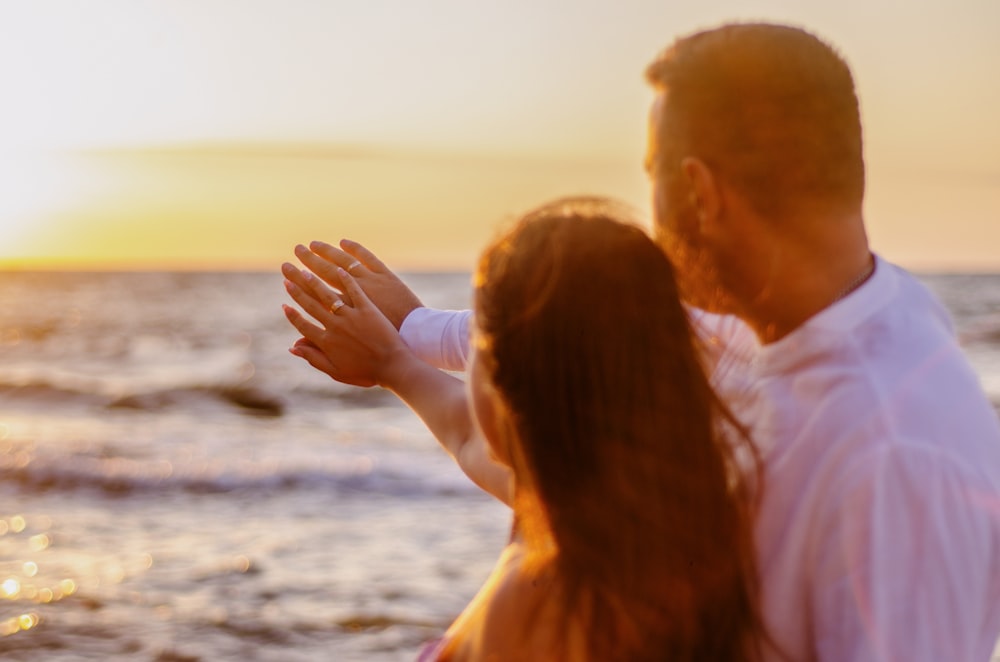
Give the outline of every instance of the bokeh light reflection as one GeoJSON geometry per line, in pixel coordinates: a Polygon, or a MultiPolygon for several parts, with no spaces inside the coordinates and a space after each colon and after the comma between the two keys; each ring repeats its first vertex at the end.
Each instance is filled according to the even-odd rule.
{"type": "Polygon", "coordinates": [[[63,579],[59,584],[59,588],[62,594],[65,596],[73,595],[77,591],[76,583],[71,579],[63,579]]]}
{"type": "Polygon", "coordinates": [[[34,552],[42,551],[48,548],[50,544],[50,539],[45,533],[32,536],[29,540],[29,548],[34,552]]]}
{"type": "Polygon", "coordinates": [[[17,598],[20,593],[20,582],[14,578],[8,578],[0,584],[0,596],[12,600],[17,598]]]}
{"type": "Polygon", "coordinates": [[[34,613],[28,613],[18,616],[18,621],[21,630],[27,630],[37,626],[40,621],[40,619],[38,615],[34,613]]]}
{"type": "Polygon", "coordinates": [[[244,573],[248,572],[251,566],[251,561],[247,556],[243,555],[237,555],[233,560],[233,569],[240,573],[244,573]]]}
{"type": "Polygon", "coordinates": [[[41,619],[39,615],[33,612],[29,612],[1,621],[0,622],[0,636],[8,636],[34,628],[40,623],[41,619]]]}

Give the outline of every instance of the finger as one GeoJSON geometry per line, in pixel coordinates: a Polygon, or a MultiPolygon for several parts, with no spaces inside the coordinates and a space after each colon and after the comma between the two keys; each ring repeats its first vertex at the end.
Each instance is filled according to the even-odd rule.
{"type": "Polygon", "coordinates": [[[339,297],[328,306],[316,299],[310,294],[289,281],[285,281],[286,290],[296,303],[300,305],[304,311],[328,328],[332,325],[333,309],[341,306],[339,297]]]}
{"type": "Polygon", "coordinates": [[[289,349],[290,353],[305,360],[314,368],[332,377],[336,378],[337,371],[336,367],[324,353],[310,343],[297,343],[289,349]]]}
{"type": "Polygon", "coordinates": [[[293,343],[293,347],[299,348],[302,347],[311,347],[319,352],[319,347],[305,337],[300,337],[293,343]]]}
{"type": "Polygon", "coordinates": [[[314,344],[318,345],[323,336],[325,331],[308,320],[297,310],[291,306],[283,305],[282,308],[286,317],[291,324],[298,330],[301,335],[314,344]]]}
{"type": "Polygon", "coordinates": [[[359,310],[374,306],[368,297],[354,278],[344,269],[338,267],[338,276],[344,287],[345,294],[350,297],[354,308],[359,310]]]}
{"type": "Polygon", "coordinates": [[[361,387],[373,387],[377,382],[367,378],[353,378],[344,374],[340,368],[321,350],[309,340],[300,337],[289,350],[290,353],[305,360],[314,368],[326,374],[339,382],[361,387]]]}
{"type": "Polygon", "coordinates": [[[283,265],[282,272],[286,277],[285,286],[287,291],[289,282],[305,291],[309,295],[318,300],[324,308],[330,309],[337,301],[341,300],[341,296],[320,279],[310,272],[300,270],[286,262],[287,266],[283,265]]]}
{"type": "Polygon", "coordinates": [[[341,248],[355,258],[359,260],[370,270],[377,273],[385,273],[389,271],[388,267],[373,253],[368,249],[359,243],[348,239],[342,239],[340,243],[341,248]]]}
{"type": "Polygon", "coordinates": [[[286,291],[299,306],[312,317],[326,326],[330,326],[326,314],[333,312],[334,308],[338,308],[344,305],[339,296],[326,290],[321,293],[319,298],[313,291],[304,289],[296,284],[287,280],[283,282],[286,291]]]}
{"type": "Polygon", "coordinates": [[[356,258],[344,251],[324,242],[318,241],[312,241],[309,247],[311,251],[330,262],[346,270],[356,276],[363,274],[358,269],[363,269],[364,264],[356,258]]]}
{"type": "Polygon", "coordinates": [[[324,283],[310,272],[301,270],[288,263],[284,263],[281,269],[282,273],[285,277],[285,286],[287,291],[289,281],[305,291],[308,294],[320,301],[324,306],[329,307],[334,301],[337,294],[324,283]]]}
{"type": "Polygon", "coordinates": [[[295,254],[307,269],[331,286],[336,290],[342,290],[342,285],[336,273],[337,265],[331,262],[311,251],[303,245],[297,245],[295,248],[295,254]]]}

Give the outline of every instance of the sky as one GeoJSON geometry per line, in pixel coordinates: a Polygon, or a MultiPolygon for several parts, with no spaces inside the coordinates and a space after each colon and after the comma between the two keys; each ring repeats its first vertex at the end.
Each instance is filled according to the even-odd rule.
{"type": "Polygon", "coordinates": [[[294,243],[349,236],[366,243],[399,268],[470,268],[481,245],[510,217],[559,194],[612,194],[648,211],[648,189],[642,169],[646,116],[652,96],[641,75],[646,64],[676,36],[731,20],[766,20],[804,26],[835,45],[855,71],[865,129],[868,191],[865,213],[873,245],[884,256],[916,269],[1000,271],[1000,1],[976,0],[890,2],[886,0],[786,0],[744,1],[590,0],[350,0],[0,0],[0,265],[105,268],[274,268],[289,256],[294,243]]]}

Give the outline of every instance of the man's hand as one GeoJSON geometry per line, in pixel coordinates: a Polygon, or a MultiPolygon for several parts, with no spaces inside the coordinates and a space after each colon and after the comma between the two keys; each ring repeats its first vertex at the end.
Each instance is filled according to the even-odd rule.
{"type": "MultiPolygon", "coordinates": [[[[295,254],[308,269],[339,292],[345,292],[344,284],[336,272],[338,267],[348,272],[357,282],[371,301],[393,325],[398,331],[409,312],[423,305],[417,296],[380,260],[370,251],[360,244],[346,239],[341,241],[339,249],[323,242],[313,241],[308,248],[300,245],[295,248],[295,254]]],[[[294,266],[285,264],[282,268],[285,277],[301,287],[308,285],[295,278],[294,266]]]]}

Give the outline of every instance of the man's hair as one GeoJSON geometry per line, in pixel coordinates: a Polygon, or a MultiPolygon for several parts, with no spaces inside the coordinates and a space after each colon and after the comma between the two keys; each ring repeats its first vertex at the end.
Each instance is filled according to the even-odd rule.
{"type": "Polygon", "coordinates": [[[665,153],[654,155],[657,167],[670,177],[685,156],[699,157],[745,194],[758,213],[781,218],[806,204],[837,212],[859,210],[864,192],[864,170],[861,127],[857,97],[849,67],[833,48],[804,30],[786,26],[762,24],[732,24],[680,38],[647,68],[646,79],[657,89],[666,92],[666,103],[659,114],[658,141],[665,153]]]}

